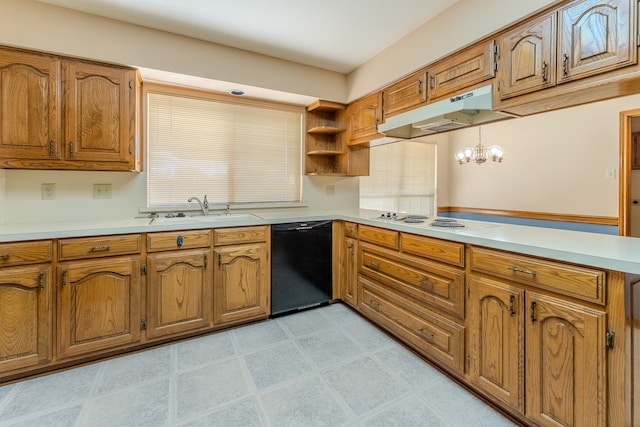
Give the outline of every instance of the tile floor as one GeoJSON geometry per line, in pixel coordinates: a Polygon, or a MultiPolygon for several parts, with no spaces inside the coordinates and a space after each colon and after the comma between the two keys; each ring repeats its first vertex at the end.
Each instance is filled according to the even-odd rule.
{"type": "Polygon", "coordinates": [[[509,426],[513,424],[374,327],[344,305],[335,304],[245,327],[182,342],[38,378],[0,387],[0,426],[92,426],[243,426],[363,426],[509,426]]]}

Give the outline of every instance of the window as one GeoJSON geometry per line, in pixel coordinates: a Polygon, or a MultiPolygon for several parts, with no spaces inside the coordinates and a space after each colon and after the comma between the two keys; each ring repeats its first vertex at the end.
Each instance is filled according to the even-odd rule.
{"type": "Polygon", "coordinates": [[[301,160],[303,108],[249,100],[161,86],[152,86],[144,89],[147,103],[148,191],[148,207],[184,205],[189,197],[207,195],[210,203],[300,202],[301,198],[301,160]]]}
{"type": "Polygon", "coordinates": [[[414,141],[402,141],[396,143],[372,147],[370,151],[370,176],[360,177],[360,207],[365,209],[418,214],[434,215],[436,210],[435,194],[436,186],[436,144],[414,141]]]}

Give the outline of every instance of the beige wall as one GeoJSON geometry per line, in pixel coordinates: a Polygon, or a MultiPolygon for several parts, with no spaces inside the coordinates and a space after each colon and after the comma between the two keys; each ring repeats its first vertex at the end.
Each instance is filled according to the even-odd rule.
{"type": "Polygon", "coordinates": [[[458,149],[478,144],[478,128],[463,129],[434,138],[439,141],[439,161],[448,166],[448,171],[438,174],[439,183],[447,182],[446,197],[439,197],[439,205],[557,213],[618,217],[619,167],[619,112],[640,107],[640,94],[572,108],[494,123],[482,126],[482,141],[485,146],[500,144],[506,151],[505,160],[501,164],[490,162],[481,165],[469,164],[460,166],[453,159],[453,155],[458,149]],[[606,179],[606,169],[616,169],[616,179],[606,179]]]}
{"type": "MultiPolygon", "coordinates": [[[[454,10],[427,25],[383,53],[349,76],[350,90],[346,89],[345,76],[164,33],[61,9],[29,0],[1,0],[0,43],[118,62],[226,80],[235,79],[252,85],[337,100],[373,90],[387,82],[510,22],[519,16],[548,4],[548,0],[521,2],[461,0],[454,10]],[[423,40],[439,40],[435,43],[424,43],[423,40]]],[[[618,112],[640,107],[639,95],[483,126],[483,143],[500,143],[507,151],[505,163],[458,166],[452,158],[456,149],[477,144],[477,130],[469,128],[428,138],[438,143],[438,205],[588,215],[617,216],[618,180],[605,180],[605,169],[618,169],[618,112]]],[[[60,171],[0,171],[0,223],[130,217],[146,204],[146,174],[60,171]],[[93,183],[112,183],[113,200],[93,200],[91,191],[93,183]],[[56,183],[57,200],[40,200],[40,184],[56,183]]],[[[305,177],[303,199],[313,207],[327,209],[358,206],[358,178],[305,177]],[[335,195],[327,196],[325,185],[335,185],[335,195]]]]}

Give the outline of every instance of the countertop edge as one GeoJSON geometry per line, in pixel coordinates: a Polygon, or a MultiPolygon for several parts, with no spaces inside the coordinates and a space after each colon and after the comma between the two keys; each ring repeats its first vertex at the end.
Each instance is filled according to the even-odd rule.
{"type": "Polygon", "coordinates": [[[76,221],[29,224],[0,225],[0,243],[121,234],[143,233],[197,229],[279,224],[290,222],[330,220],[342,220],[435,238],[578,264],[635,274],[640,274],[640,239],[629,237],[615,236],[584,232],[505,224],[465,221],[480,224],[490,224],[484,228],[464,230],[443,230],[375,219],[375,211],[359,211],[353,212],[296,212],[291,214],[281,213],[256,213],[257,218],[243,218],[171,224],[149,224],[150,218],[138,218],[114,220],[76,221]]]}

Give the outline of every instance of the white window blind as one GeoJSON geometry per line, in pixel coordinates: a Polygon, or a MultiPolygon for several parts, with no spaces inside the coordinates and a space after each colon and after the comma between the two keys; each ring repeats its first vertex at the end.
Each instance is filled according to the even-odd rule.
{"type": "Polygon", "coordinates": [[[360,177],[360,208],[396,212],[403,212],[417,214],[434,215],[436,208],[435,196],[436,190],[436,144],[413,141],[403,141],[370,148],[370,176],[360,177]]]}
{"type": "Polygon", "coordinates": [[[221,203],[298,202],[301,198],[301,182],[302,108],[258,104],[239,103],[232,100],[189,96],[181,93],[147,92],[148,207],[184,205],[191,196],[201,197],[206,194],[210,203],[221,203]]]}

